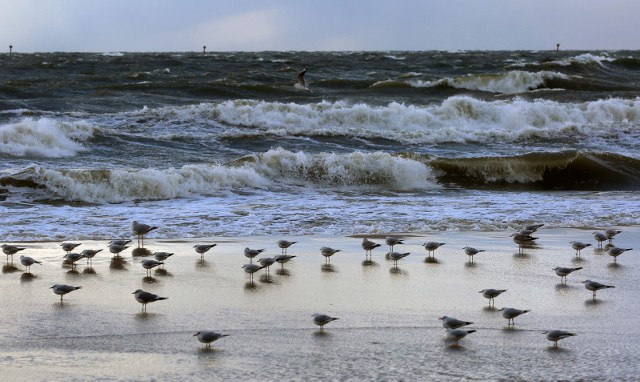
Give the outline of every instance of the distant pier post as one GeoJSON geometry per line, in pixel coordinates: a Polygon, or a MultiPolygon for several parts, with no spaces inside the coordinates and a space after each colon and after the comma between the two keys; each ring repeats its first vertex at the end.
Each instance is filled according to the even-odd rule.
{"type": "Polygon", "coordinates": [[[206,54],[206,46],[203,46],[203,54],[206,54]]]}
{"type": "Polygon", "coordinates": [[[558,42],[556,45],[556,51],[559,52],[559,49],[560,45],[558,42]]]}
{"type": "Polygon", "coordinates": [[[13,46],[11,44],[9,47],[9,56],[13,55],[12,54],[12,50],[13,46]]]}

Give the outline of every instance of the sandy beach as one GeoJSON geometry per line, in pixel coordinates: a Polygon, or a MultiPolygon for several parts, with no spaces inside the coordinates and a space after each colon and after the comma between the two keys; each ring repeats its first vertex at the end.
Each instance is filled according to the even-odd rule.
{"type": "MultiPolygon", "coordinates": [[[[354,380],[637,380],[640,375],[635,363],[640,353],[636,345],[640,335],[637,298],[640,263],[636,250],[621,255],[616,263],[602,250],[597,249],[590,229],[541,229],[535,246],[520,253],[507,232],[457,232],[404,236],[405,243],[395,250],[412,253],[395,267],[385,256],[384,238],[371,238],[383,246],[373,251],[372,261],[367,263],[358,237],[320,236],[285,237],[298,242],[288,250],[295,258],[284,266],[273,264],[268,277],[263,269],[256,274],[253,284],[241,268],[249,260],[242,255],[244,247],[265,248],[264,257],[281,253],[275,242],[282,237],[214,238],[207,240],[145,240],[145,251],[127,249],[122,255],[124,262],[113,262],[104,241],[83,241],[78,250],[106,248],[94,258],[92,268],[80,259],[75,271],[64,265],[59,242],[16,243],[28,248],[21,252],[44,262],[32,266],[31,275],[25,275],[17,254],[11,268],[5,261],[0,281],[2,292],[0,378],[4,380],[354,380]],[[438,317],[447,315],[475,322],[467,328],[477,330],[455,345],[447,341],[438,317]],[[143,254],[158,251],[174,252],[162,270],[153,269],[149,277],[140,263],[143,254]],[[149,304],[145,315],[132,294],[138,288],[169,298],[149,304]],[[228,335],[205,350],[193,335],[200,330],[214,330],[228,335]],[[549,328],[575,331],[577,336],[561,341],[556,349],[541,333],[549,328]],[[498,310],[501,306],[532,310],[516,319],[511,329],[498,310]],[[587,278],[616,286],[599,292],[595,301],[581,282],[587,278]],[[311,316],[315,311],[339,317],[321,332],[312,322],[311,316]],[[49,288],[58,282],[83,287],[60,300],[49,288]],[[565,286],[551,269],[559,265],[585,268],[570,275],[565,286]],[[508,289],[495,302],[494,310],[478,291],[485,288],[508,289]],[[427,240],[446,242],[429,262],[422,244],[427,240]],[[328,266],[318,250],[324,245],[340,249],[328,266]],[[573,239],[593,243],[577,258],[569,243],[573,239]],[[201,261],[192,246],[206,243],[218,243],[201,261]],[[485,250],[470,263],[462,248],[467,245],[485,250]]],[[[639,227],[625,227],[613,244],[628,248],[640,248],[639,227]]]]}

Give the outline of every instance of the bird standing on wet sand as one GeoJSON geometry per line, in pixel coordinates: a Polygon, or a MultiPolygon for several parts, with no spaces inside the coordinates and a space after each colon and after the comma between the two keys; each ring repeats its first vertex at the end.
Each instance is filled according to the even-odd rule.
{"type": "Polygon", "coordinates": [[[432,242],[427,242],[423,244],[423,245],[427,251],[429,256],[431,255],[434,259],[435,257],[435,250],[439,248],[441,246],[445,244],[445,243],[436,242],[430,241],[432,242]]]}
{"type": "Polygon", "coordinates": [[[525,246],[534,242],[539,238],[535,237],[532,237],[531,234],[525,233],[517,232],[511,235],[513,242],[517,244],[518,246],[518,254],[522,254],[525,246]]]}
{"type": "Polygon", "coordinates": [[[138,289],[131,294],[135,294],[135,300],[142,304],[142,312],[146,312],[146,305],[149,303],[157,301],[169,299],[166,297],[161,297],[155,294],[148,292],[145,291],[141,289],[138,289]]]}
{"type": "Polygon", "coordinates": [[[605,229],[605,234],[607,237],[609,241],[609,243],[611,243],[614,237],[618,234],[622,232],[621,230],[613,229],[607,229],[606,231],[605,229]]]}
{"type": "Polygon", "coordinates": [[[284,254],[286,254],[289,247],[297,243],[293,241],[281,240],[279,240],[277,243],[278,247],[282,249],[281,253],[284,254]]]}
{"type": "Polygon", "coordinates": [[[499,296],[501,294],[507,291],[508,290],[501,290],[489,288],[488,289],[484,289],[478,292],[482,293],[483,297],[489,299],[489,306],[491,306],[495,304],[495,298],[499,296]]]}
{"type": "Polygon", "coordinates": [[[591,245],[590,243],[585,243],[578,241],[571,241],[571,247],[576,250],[576,252],[575,256],[580,257],[581,253],[581,249],[582,250],[591,245]]]}
{"type": "Polygon", "coordinates": [[[71,269],[75,271],[76,264],[74,264],[85,256],[80,253],[71,252],[73,253],[68,253],[64,256],[65,260],[66,263],[71,265],[71,269]]]}
{"type": "Polygon", "coordinates": [[[474,256],[479,253],[486,251],[483,249],[477,249],[472,247],[466,246],[462,248],[465,250],[465,254],[467,254],[470,258],[471,260],[469,261],[473,262],[474,256]]]}
{"type": "Polygon", "coordinates": [[[125,244],[122,244],[118,242],[114,242],[110,244],[108,248],[109,248],[110,253],[114,254],[114,257],[120,257],[120,255],[119,254],[127,248],[130,247],[125,244]]]}
{"type": "Polygon", "coordinates": [[[513,308],[502,308],[497,311],[502,311],[502,316],[507,319],[508,319],[508,325],[515,325],[515,323],[514,319],[520,315],[521,315],[531,311],[529,310],[524,310],[513,308]]]}
{"type": "Polygon", "coordinates": [[[230,335],[226,334],[222,334],[217,332],[211,331],[200,331],[196,333],[192,336],[197,336],[197,340],[200,342],[205,344],[205,348],[209,348],[211,347],[211,343],[219,339],[230,335]]]}
{"type": "Polygon", "coordinates": [[[132,223],[132,229],[133,233],[137,236],[138,240],[138,247],[143,247],[144,245],[144,235],[145,235],[151,231],[156,229],[159,227],[147,225],[149,224],[140,223],[134,220],[132,223]]]}
{"type": "Polygon", "coordinates": [[[394,251],[394,246],[400,244],[404,244],[403,239],[397,237],[391,236],[387,236],[385,239],[385,243],[390,247],[389,252],[390,253],[394,251]]]}
{"type": "Polygon", "coordinates": [[[633,248],[628,248],[610,247],[607,253],[614,258],[614,262],[617,262],[617,256],[618,256],[627,251],[633,250],[631,249],[633,248]]]}
{"type": "Polygon", "coordinates": [[[329,316],[325,314],[316,313],[312,315],[314,324],[318,325],[319,326],[321,331],[325,330],[324,329],[324,325],[325,325],[331,322],[340,319],[338,318],[329,316]]]}
{"type": "Polygon", "coordinates": [[[251,263],[241,266],[244,270],[244,272],[249,274],[250,276],[250,281],[253,282],[253,274],[259,270],[264,268],[264,266],[252,263],[251,263]]]}
{"type": "Polygon", "coordinates": [[[583,269],[583,267],[556,267],[551,270],[555,271],[556,275],[560,276],[561,278],[561,284],[564,281],[566,284],[566,276],[575,271],[583,269]]]}
{"type": "Polygon", "coordinates": [[[272,259],[276,260],[274,261],[281,264],[282,269],[284,269],[284,264],[297,256],[295,255],[287,255],[283,254],[281,255],[277,255],[272,259]]]}
{"type": "Polygon", "coordinates": [[[64,242],[60,244],[60,245],[64,251],[68,253],[75,249],[77,247],[81,245],[81,243],[64,242]]]}
{"type": "Polygon", "coordinates": [[[55,294],[60,295],[60,301],[62,304],[63,300],[63,296],[66,294],[71,292],[75,290],[81,289],[81,286],[74,286],[63,284],[56,284],[49,288],[52,289],[55,294]]]}
{"type": "Polygon", "coordinates": [[[258,255],[265,251],[265,249],[251,249],[247,247],[244,250],[244,256],[250,259],[250,263],[252,263],[252,259],[256,257],[258,255]]]}
{"type": "Polygon", "coordinates": [[[366,260],[371,258],[372,250],[376,248],[381,246],[381,244],[377,243],[374,242],[366,238],[363,238],[362,244],[361,244],[363,249],[365,250],[365,256],[366,260]]]}
{"type": "Polygon", "coordinates": [[[444,316],[439,318],[442,322],[442,326],[446,329],[457,329],[462,327],[465,326],[473,324],[473,322],[471,322],[460,320],[452,317],[446,316],[444,316]]]}
{"type": "Polygon", "coordinates": [[[546,339],[550,341],[554,342],[554,346],[557,347],[558,346],[557,342],[562,339],[567,338],[571,336],[576,336],[576,333],[571,332],[562,330],[548,330],[541,333],[546,335],[546,339]]]}
{"type": "Polygon", "coordinates": [[[405,253],[396,252],[392,252],[390,253],[389,254],[389,259],[393,261],[394,261],[394,267],[398,268],[397,267],[397,262],[410,254],[409,252],[405,253]]]}
{"type": "Polygon", "coordinates": [[[218,244],[202,244],[200,245],[194,245],[195,251],[199,254],[201,255],[201,260],[205,259],[204,258],[204,254],[217,245],[218,244]]]}
{"type": "Polygon", "coordinates": [[[30,266],[36,263],[38,264],[42,264],[42,262],[36,260],[28,256],[21,255],[20,257],[20,261],[22,265],[26,267],[26,273],[30,273],[30,266]]]}
{"type": "Polygon", "coordinates": [[[7,263],[8,261],[9,256],[11,256],[13,262],[13,255],[18,252],[23,250],[27,248],[14,246],[13,245],[3,244],[1,247],[3,251],[4,254],[7,255],[7,263]]]}
{"type": "Polygon", "coordinates": [[[87,259],[87,265],[92,264],[92,260],[94,256],[95,257],[97,253],[98,253],[103,250],[101,249],[96,250],[90,249],[84,249],[80,254],[87,259]]]}
{"type": "Polygon", "coordinates": [[[164,264],[164,262],[155,260],[156,259],[146,259],[141,261],[142,267],[146,269],[147,275],[148,277],[150,273],[150,270],[154,268],[164,264]]]}
{"type": "Polygon", "coordinates": [[[583,281],[584,285],[585,283],[585,288],[593,292],[593,299],[595,300],[597,291],[603,289],[611,288],[615,288],[615,286],[607,285],[594,281],[588,280],[583,281]]]}
{"type": "Polygon", "coordinates": [[[476,330],[470,329],[472,330],[460,329],[447,329],[447,338],[450,340],[455,341],[455,345],[459,347],[459,341],[464,338],[469,334],[476,332],[476,330]]]}
{"type": "Polygon", "coordinates": [[[336,253],[342,251],[339,249],[334,249],[330,247],[321,247],[320,249],[321,255],[325,257],[325,261],[326,263],[330,263],[330,257],[336,253]]]}
{"type": "Polygon", "coordinates": [[[267,274],[269,274],[270,266],[274,264],[275,262],[275,258],[271,258],[267,257],[265,258],[261,258],[256,261],[263,267],[267,269],[266,270],[267,274]]]}
{"type": "Polygon", "coordinates": [[[602,248],[602,244],[603,242],[608,240],[608,239],[607,235],[601,232],[596,232],[593,232],[594,238],[597,242],[597,246],[598,248],[602,248]]]}

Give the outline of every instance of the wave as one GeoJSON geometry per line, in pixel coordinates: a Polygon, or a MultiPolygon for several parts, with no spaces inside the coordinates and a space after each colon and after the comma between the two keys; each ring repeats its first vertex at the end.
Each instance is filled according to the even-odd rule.
{"type": "Polygon", "coordinates": [[[71,157],[87,148],[82,144],[92,137],[95,129],[89,124],[83,121],[66,122],[43,117],[38,119],[27,117],[18,122],[0,125],[0,153],[14,157],[58,158],[63,157],[71,157]]]}
{"type": "Polygon", "coordinates": [[[546,81],[554,79],[567,79],[568,77],[564,74],[556,72],[543,71],[539,72],[517,71],[510,71],[505,73],[485,74],[470,74],[463,76],[452,78],[446,78],[434,81],[426,81],[416,80],[409,83],[416,87],[428,87],[441,88],[446,87],[503,94],[515,94],[522,93],[538,89],[545,86],[546,81]]]}
{"type": "Polygon", "coordinates": [[[239,189],[272,188],[296,186],[325,188],[330,187],[374,186],[399,191],[437,187],[435,178],[427,165],[413,160],[384,153],[367,153],[357,152],[346,154],[292,152],[279,148],[265,153],[244,157],[226,165],[187,165],[180,168],[158,169],[50,169],[35,164],[10,174],[0,177],[0,185],[44,190],[46,199],[93,203],[117,203],[140,200],[160,200],[191,197],[202,195],[212,195],[218,192],[239,189]]]}

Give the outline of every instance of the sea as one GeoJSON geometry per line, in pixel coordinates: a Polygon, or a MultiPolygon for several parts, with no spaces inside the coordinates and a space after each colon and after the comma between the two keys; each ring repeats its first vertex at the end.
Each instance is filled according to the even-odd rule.
{"type": "Polygon", "coordinates": [[[0,55],[0,238],[5,241],[97,240],[130,236],[132,219],[160,227],[150,236],[157,239],[233,236],[339,235],[473,231],[512,231],[529,222],[543,222],[547,228],[622,227],[640,223],[640,51],[460,51],[295,52],[17,53],[0,55]],[[295,87],[296,75],[305,68],[309,91],[295,87]]]}

